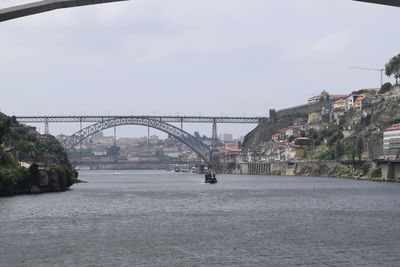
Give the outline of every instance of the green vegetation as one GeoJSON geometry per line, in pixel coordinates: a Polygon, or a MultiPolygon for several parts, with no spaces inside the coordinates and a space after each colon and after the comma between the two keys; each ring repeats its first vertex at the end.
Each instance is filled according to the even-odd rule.
{"type": "Polygon", "coordinates": [[[396,84],[398,84],[398,80],[400,77],[400,54],[396,56],[395,56],[392,58],[390,60],[385,66],[385,74],[390,77],[391,76],[393,76],[396,80],[396,84]]]}
{"type": "Polygon", "coordinates": [[[8,117],[0,112],[0,196],[34,192],[55,191],[59,191],[64,190],[74,183],[73,177],[76,176],[70,164],[66,153],[61,145],[53,136],[47,135],[41,135],[36,132],[34,128],[22,125],[17,122],[14,117],[8,117]],[[29,165],[28,169],[20,165],[29,165]]]}
{"type": "Polygon", "coordinates": [[[388,82],[384,83],[381,87],[381,88],[379,92],[379,94],[384,94],[390,91],[393,86],[390,82],[388,82]]]}

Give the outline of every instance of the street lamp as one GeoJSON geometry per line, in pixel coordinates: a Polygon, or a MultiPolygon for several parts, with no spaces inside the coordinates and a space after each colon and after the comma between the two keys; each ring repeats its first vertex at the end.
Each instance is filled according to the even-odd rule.
{"type": "Polygon", "coordinates": [[[43,0],[45,1],[40,1],[11,7],[2,9],[0,9],[0,22],[18,18],[31,15],[50,11],[58,9],[65,8],[81,6],[89,5],[106,3],[110,2],[125,1],[129,0],[43,0]]]}

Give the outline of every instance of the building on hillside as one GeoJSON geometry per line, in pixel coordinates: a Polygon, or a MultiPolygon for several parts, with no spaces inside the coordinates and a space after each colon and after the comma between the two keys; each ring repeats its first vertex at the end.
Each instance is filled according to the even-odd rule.
{"type": "Polygon", "coordinates": [[[332,104],[325,104],[321,109],[321,115],[328,115],[332,112],[332,108],[333,108],[332,104]]]}
{"type": "Polygon", "coordinates": [[[346,111],[347,109],[348,104],[346,103],[348,102],[347,99],[340,99],[335,102],[334,101],[333,108],[334,112],[337,112],[346,111]]]}
{"type": "Polygon", "coordinates": [[[324,123],[317,123],[315,124],[310,124],[306,125],[305,129],[306,131],[310,129],[315,129],[316,131],[320,131],[324,129],[328,128],[328,124],[324,123]]]}
{"type": "Polygon", "coordinates": [[[347,99],[347,110],[351,110],[352,109],[354,105],[356,100],[359,96],[358,94],[351,94],[347,99]]]}
{"type": "Polygon", "coordinates": [[[355,101],[353,109],[354,108],[356,110],[362,110],[366,108],[368,108],[372,106],[372,98],[368,96],[364,95],[360,95],[355,101]]]}
{"type": "Polygon", "coordinates": [[[294,144],[295,142],[295,158],[300,159],[306,156],[306,148],[312,145],[312,142],[310,138],[304,137],[298,137],[300,138],[296,138],[294,144]]]}
{"type": "Polygon", "coordinates": [[[288,128],[287,128],[285,133],[286,137],[291,137],[291,136],[295,137],[299,137],[301,133],[302,129],[303,128],[293,126],[288,128]]]}
{"type": "Polygon", "coordinates": [[[277,132],[277,133],[272,135],[272,139],[274,142],[278,142],[285,139],[286,137],[286,129],[284,129],[277,132]]]}
{"type": "Polygon", "coordinates": [[[342,99],[347,97],[347,95],[329,94],[327,91],[323,90],[320,95],[314,96],[310,98],[309,98],[308,102],[310,103],[314,103],[322,101],[331,100],[337,100],[342,99]]]}
{"type": "Polygon", "coordinates": [[[240,149],[236,146],[232,144],[225,144],[225,145],[222,151],[224,155],[225,162],[233,163],[237,161],[236,160],[237,156],[241,154],[242,153],[241,149],[240,149]]]}
{"type": "Polygon", "coordinates": [[[362,108],[362,101],[367,97],[363,96],[358,96],[354,101],[353,109],[357,110],[361,110],[362,108]]]}
{"type": "Polygon", "coordinates": [[[296,118],[293,123],[294,126],[304,126],[305,124],[306,123],[304,118],[296,118]]]}
{"type": "Polygon", "coordinates": [[[383,146],[384,158],[390,160],[394,160],[399,158],[400,154],[400,124],[395,124],[389,128],[384,131],[383,140],[383,146]]]}
{"type": "Polygon", "coordinates": [[[314,113],[310,113],[308,116],[307,124],[311,124],[320,123],[322,121],[322,117],[321,113],[315,112],[314,113]]]}
{"type": "Polygon", "coordinates": [[[312,144],[312,142],[310,138],[306,137],[299,137],[295,139],[295,145],[298,146],[306,147],[307,146],[311,146],[312,144]]]}
{"type": "Polygon", "coordinates": [[[107,153],[106,149],[93,149],[93,155],[96,156],[103,156],[107,155],[107,153]]]}
{"type": "Polygon", "coordinates": [[[282,156],[282,160],[286,161],[286,162],[295,160],[296,158],[296,147],[292,144],[288,144],[283,152],[282,156]]]}

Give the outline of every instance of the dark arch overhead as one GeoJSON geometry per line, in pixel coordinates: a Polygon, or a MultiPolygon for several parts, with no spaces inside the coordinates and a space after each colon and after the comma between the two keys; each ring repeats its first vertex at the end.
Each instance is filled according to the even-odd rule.
{"type": "Polygon", "coordinates": [[[161,121],[147,118],[143,117],[126,117],[124,118],[117,118],[104,121],[96,123],[81,130],[70,136],[61,142],[63,146],[69,149],[81,143],[82,141],[100,131],[114,127],[126,125],[137,125],[149,127],[157,129],[166,133],[172,136],[192,149],[205,163],[210,164],[211,152],[210,148],[201,141],[196,138],[192,135],[174,126],[161,121]]]}
{"type": "Polygon", "coordinates": [[[356,0],[354,1],[365,2],[379,4],[385,5],[394,6],[400,7],[400,0],[356,0]]]}
{"type": "Polygon", "coordinates": [[[0,22],[17,18],[45,12],[54,10],[62,8],[66,8],[73,7],[89,5],[106,3],[110,2],[125,1],[129,0],[45,0],[43,1],[39,1],[35,2],[11,7],[3,9],[0,9],[0,22]]]}

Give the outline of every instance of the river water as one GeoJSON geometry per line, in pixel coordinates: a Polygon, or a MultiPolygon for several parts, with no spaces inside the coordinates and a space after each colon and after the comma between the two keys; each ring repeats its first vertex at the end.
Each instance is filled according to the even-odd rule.
{"type": "Polygon", "coordinates": [[[124,171],[116,173],[112,171],[86,172],[80,173],[80,178],[89,182],[75,185],[68,192],[0,198],[0,266],[400,266],[400,184],[328,178],[218,175],[219,183],[215,185],[203,184],[203,175],[171,173],[159,171],[124,171]]]}

